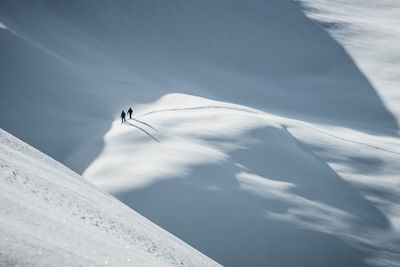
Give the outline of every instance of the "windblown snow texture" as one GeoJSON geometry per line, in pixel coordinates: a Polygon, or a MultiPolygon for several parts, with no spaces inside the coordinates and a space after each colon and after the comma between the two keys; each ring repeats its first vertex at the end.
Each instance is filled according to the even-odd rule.
{"type": "Polygon", "coordinates": [[[218,264],[159,227],[155,225],[108,194],[100,191],[85,179],[54,160],[0,129],[0,266],[166,266],[218,266],[218,264]]]}
{"type": "Polygon", "coordinates": [[[19,1],[3,0],[0,4],[0,22],[5,26],[0,28],[0,121],[1,127],[80,173],[85,169],[101,150],[103,137],[121,107],[134,102],[151,102],[168,93],[188,93],[276,112],[310,120],[388,134],[392,134],[398,130],[395,118],[386,108],[368,80],[337,41],[303,13],[298,3],[290,0],[251,1],[231,0],[211,1],[181,0],[167,1],[161,0],[77,1],[43,0],[37,1],[23,0],[19,1]],[[20,115],[25,119],[22,124],[14,118],[20,115]]]}
{"type": "Polygon", "coordinates": [[[300,0],[224,0],[212,1],[184,0],[89,0],[85,1],[37,0],[2,0],[0,7],[0,126],[91,180],[149,218],[220,263],[230,266],[400,266],[399,133],[400,110],[399,97],[399,3],[395,0],[300,0]],[[131,105],[135,108],[135,118],[122,126],[115,118],[131,105]]]}
{"type": "Polygon", "coordinates": [[[374,0],[354,0],[350,1],[344,0],[299,0],[304,6],[307,16],[317,21],[332,34],[351,56],[355,63],[366,76],[374,87],[386,106],[395,116],[399,124],[400,120],[400,106],[398,102],[400,98],[400,90],[398,90],[400,83],[400,51],[399,47],[400,39],[400,3],[395,0],[376,1],[374,0]]]}
{"type": "Polygon", "coordinates": [[[225,266],[398,266],[400,247],[398,189],[398,171],[400,159],[400,139],[391,137],[371,135],[347,128],[307,122],[263,112],[252,108],[181,94],[169,94],[153,103],[138,107],[135,117],[122,125],[118,119],[104,137],[105,147],[101,154],[85,172],[84,176],[128,205],[225,266]]]}

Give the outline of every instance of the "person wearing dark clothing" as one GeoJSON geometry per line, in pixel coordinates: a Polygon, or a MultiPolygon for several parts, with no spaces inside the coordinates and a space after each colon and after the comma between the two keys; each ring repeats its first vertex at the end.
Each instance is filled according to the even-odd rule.
{"type": "Polygon", "coordinates": [[[128,111],[126,112],[129,114],[129,118],[132,119],[132,115],[133,111],[131,107],[130,107],[128,111]]]}
{"type": "Polygon", "coordinates": [[[122,109],[121,116],[122,123],[125,122],[126,122],[125,115],[126,117],[126,114],[122,109]]]}

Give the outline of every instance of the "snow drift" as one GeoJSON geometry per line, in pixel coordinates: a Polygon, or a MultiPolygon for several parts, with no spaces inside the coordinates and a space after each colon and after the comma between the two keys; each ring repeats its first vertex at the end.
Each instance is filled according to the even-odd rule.
{"type": "Polygon", "coordinates": [[[117,266],[217,266],[219,265],[180,240],[149,221],[108,194],[100,191],[86,180],[59,163],[0,129],[0,242],[0,266],[52,266],[56,265],[69,266],[98,266],[102,265],[117,266]]]}
{"type": "Polygon", "coordinates": [[[299,0],[305,7],[306,13],[309,17],[317,21],[332,34],[332,35],[346,50],[353,59],[357,65],[370,81],[383,101],[385,105],[395,116],[399,124],[400,120],[400,105],[398,104],[400,97],[400,91],[398,90],[400,83],[400,51],[399,47],[400,39],[400,2],[392,0],[379,1],[369,0],[354,0],[350,1],[342,0],[299,0]]]}
{"type": "Polygon", "coordinates": [[[398,225],[400,207],[396,196],[399,192],[398,165],[400,158],[400,142],[398,138],[373,135],[346,128],[306,122],[272,114],[244,106],[181,94],[169,94],[153,103],[139,106],[134,118],[121,125],[120,120],[115,121],[104,138],[105,146],[101,154],[85,172],[84,176],[98,186],[110,192],[122,201],[225,266],[352,266],[395,266],[399,261],[400,237],[398,225]]]}
{"type": "Polygon", "coordinates": [[[85,1],[23,0],[19,1],[8,0],[0,2],[0,22],[6,27],[0,28],[0,87],[0,121],[1,127],[80,173],[85,169],[101,150],[103,137],[117,112],[131,102],[150,102],[168,93],[186,93],[239,104],[318,122],[340,125],[386,134],[394,134],[398,129],[395,118],[386,108],[373,87],[339,43],[304,14],[299,4],[291,0],[250,1],[232,0],[213,1],[179,0],[174,1],[154,0],[85,1]],[[13,118],[17,114],[22,114],[26,119],[22,124],[13,118]]]}
{"type": "Polygon", "coordinates": [[[362,266],[366,265],[399,266],[399,143],[398,64],[398,1],[290,0],[216,1],[178,0],[171,1],[157,0],[17,1],[5,0],[0,2],[0,126],[81,174],[85,170],[86,177],[219,262],[230,265],[315,266],[362,266]],[[132,103],[139,116],[125,125],[114,120],[122,108],[126,109],[132,103]],[[136,103],[151,103],[136,110],[136,103]]]}

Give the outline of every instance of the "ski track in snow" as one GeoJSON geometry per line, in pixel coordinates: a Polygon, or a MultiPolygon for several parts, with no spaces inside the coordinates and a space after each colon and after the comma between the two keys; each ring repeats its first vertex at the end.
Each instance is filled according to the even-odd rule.
{"type": "MultiPolygon", "coordinates": [[[[243,108],[237,108],[225,106],[199,106],[195,107],[181,108],[171,109],[167,109],[150,111],[143,114],[139,114],[134,118],[141,118],[153,114],[162,112],[185,111],[192,110],[215,109],[221,109],[234,110],[241,111],[253,114],[261,115],[265,114],[260,111],[251,111],[247,109],[243,108]]],[[[311,129],[322,134],[330,136],[346,142],[364,146],[375,149],[383,151],[389,153],[400,155],[400,152],[393,151],[380,147],[356,141],[338,136],[328,132],[318,129],[307,124],[294,119],[284,118],[284,120],[290,120],[295,123],[311,129]]],[[[157,130],[147,124],[144,124],[147,126],[158,132],[157,130]]],[[[149,135],[151,134],[146,133],[149,135]]],[[[155,137],[150,136],[153,138],[155,137]]]]}
{"type": "MultiPolygon", "coordinates": [[[[164,0],[132,1],[80,1],[78,5],[64,1],[24,1],[0,0],[0,62],[1,72],[0,123],[3,128],[79,172],[83,172],[100,186],[114,193],[127,204],[218,261],[229,266],[352,266],[400,266],[399,132],[400,112],[399,0],[338,0],[206,1],[190,0],[169,2],[164,0]],[[205,96],[222,100],[227,103],[181,95],[170,95],[141,109],[153,114],[144,121],[130,121],[125,126],[114,120],[114,114],[133,100],[138,103],[148,102],[172,92],[205,96]],[[243,106],[260,108],[282,116],[254,112],[243,106]],[[18,112],[25,115],[23,123],[14,117],[18,112]]],[[[37,258],[35,252],[42,247],[41,236],[30,239],[33,245],[23,254],[17,241],[12,249],[5,243],[0,243],[8,254],[14,247],[24,260],[32,253],[39,261],[55,255],[50,249],[38,250],[47,257],[37,258]]],[[[29,221],[28,226],[39,227],[53,218],[50,213],[49,220],[29,221]]],[[[78,254],[68,250],[64,259],[68,261],[78,254]]],[[[154,247],[150,241],[144,250],[154,252],[154,247]]],[[[104,260],[110,265],[114,263],[91,254],[95,260],[104,260]]],[[[35,192],[25,200],[28,207],[35,192]]],[[[8,214],[20,219],[10,207],[8,214]]],[[[6,174],[13,178],[19,171],[6,174]]],[[[56,248],[65,248],[64,242],[56,248]]]]}
{"type": "MultiPolygon", "coordinates": [[[[385,42],[376,46],[370,41],[354,50],[374,52],[374,57],[389,64],[382,68],[370,62],[374,73],[380,73],[391,82],[381,100],[375,89],[339,43],[306,16],[297,2],[289,0],[255,1],[206,1],[188,0],[171,4],[161,0],[141,1],[86,2],[76,5],[58,1],[29,2],[6,0],[0,2],[1,40],[1,82],[2,86],[0,121],[3,128],[81,173],[98,154],[103,144],[101,140],[110,125],[117,110],[131,102],[148,102],[172,92],[177,92],[205,96],[287,115],[315,116],[345,126],[348,120],[370,130],[386,134],[398,131],[396,120],[383,104],[390,101],[392,110],[396,110],[398,98],[396,81],[400,75],[393,65],[397,64],[397,42],[385,42]],[[25,124],[11,118],[16,111],[26,114],[25,124]],[[383,59],[376,56],[387,51],[381,46],[390,43],[390,54],[383,59]],[[50,131],[57,139],[49,138],[50,131]]],[[[384,17],[396,23],[397,17],[388,16],[379,9],[379,19],[362,28],[382,29],[386,41],[396,37],[397,27],[386,27],[384,17]]],[[[323,7],[336,3],[335,8],[360,1],[319,1],[313,1],[323,11],[323,7]]],[[[368,38],[374,31],[356,35],[351,32],[346,36],[367,37],[367,41],[380,40],[380,36],[368,38]]],[[[355,18],[362,22],[353,8],[341,18],[355,18]]],[[[320,12],[328,22],[334,20],[329,12],[320,12]]],[[[388,13],[393,16],[395,8],[388,13]]]]}
{"type": "MultiPolygon", "coordinates": [[[[224,250],[220,248],[210,249],[211,244],[203,246],[169,223],[168,216],[160,215],[160,211],[152,213],[153,206],[146,205],[145,210],[140,204],[153,194],[151,190],[161,184],[176,183],[173,178],[183,178],[182,183],[198,189],[197,183],[208,183],[189,179],[193,175],[206,179],[223,175],[218,172],[209,174],[207,169],[214,165],[222,170],[232,163],[236,166],[236,175],[222,174],[237,180],[240,190],[261,199],[288,204],[287,212],[276,212],[264,207],[266,221],[281,221],[297,227],[339,236],[355,247],[370,254],[363,260],[374,266],[386,265],[382,262],[396,262],[400,249],[398,245],[400,238],[397,226],[399,206],[396,200],[389,197],[399,189],[395,176],[399,152],[390,148],[399,148],[399,140],[393,137],[377,136],[345,128],[305,122],[290,118],[271,114],[247,107],[215,101],[183,94],[169,94],[152,104],[139,106],[133,119],[127,122],[137,123],[136,128],[147,127],[152,139],[157,138],[160,143],[152,142],[131,128],[115,123],[105,137],[105,148],[96,161],[85,171],[84,176],[102,188],[111,192],[132,207],[136,207],[160,224],[199,248],[222,263],[229,265],[238,258],[221,258],[212,250],[224,250]],[[329,178],[343,180],[353,185],[362,195],[361,199],[352,199],[354,192],[342,197],[351,203],[341,206],[338,196],[349,190],[336,182],[330,186],[329,178]],[[368,164],[369,157],[375,157],[383,162],[377,178],[375,173],[363,170],[368,164]],[[289,153],[280,160],[289,160],[292,171],[278,161],[273,165],[263,167],[263,157],[278,160],[280,156],[273,153],[289,153]],[[337,200],[322,195],[327,186],[337,200]],[[365,207],[355,209],[347,207],[361,201],[365,207]],[[245,158],[237,157],[237,151],[248,154],[245,158]],[[295,172],[297,161],[304,165],[295,172]],[[377,206],[382,215],[373,215],[377,206]],[[354,136],[364,141],[356,141],[346,136],[354,136]],[[247,161],[252,159],[258,161],[256,165],[247,161]],[[114,173],[112,181],[108,177],[110,173],[114,173]],[[269,146],[279,146],[276,151],[269,146]],[[318,194],[314,196],[308,190],[314,191],[318,194]],[[259,145],[263,149],[256,153],[259,145]],[[298,158],[293,163],[291,157],[298,158]],[[288,171],[290,179],[285,178],[288,171]]],[[[214,186],[212,180],[204,190],[218,193],[226,191],[224,184],[214,186]]],[[[168,191],[168,187],[159,193],[159,198],[168,191]]],[[[219,233],[209,234],[210,243],[214,234],[218,239],[219,233]]],[[[234,238],[220,237],[234,243],[234,238]]],[[[250,245],[249,249],[262,253],[250,245]]],[[[207,219],[203,218],[201,223],[205,224],[207,219]]],[[[252,218],[250,214],[241,216],[252,218]]],[[[175,216],[184,216],[178,212],[175,216]]],[[[261,264],[255,260],[252,264],[261,264]]],[[[244,198],[238,194],[237,199],[244,198]]]]}

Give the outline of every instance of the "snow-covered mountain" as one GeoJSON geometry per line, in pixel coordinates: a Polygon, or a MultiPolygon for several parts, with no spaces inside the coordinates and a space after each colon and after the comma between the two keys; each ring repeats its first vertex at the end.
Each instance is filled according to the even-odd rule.
{"type": "Polygon", "coordinates": [[[400,266],[400,198],[399,172],[400,166],[399,111],[400,62],[398,1],[392,0],[312,0],[230,0],[208,1],[186,0],[89,0],[85,1],[23,0],[2,0],[0,7],[0,127],[66,165],[187,243],[223,265],[232,266],[400,266]],[[122,125],[116,117],[132,104],[136,117],[122,125]]]}
{"type": "Polygon", "coordinates": [[[100,152],[104,135],[121,107],[134,102],[151,102],[168,93],[186,93],[239,104],[334,125],[340,124],[380,133],[391,134],[398,130],[395,118],[387,110],[369,81],[338,42],[303,13],[299,3],[289,0],[250,1],[232,0],[213,1],[179,0],[169,1],[157,0],[83,1],[23,0],[19,1],[3,0],[0,4],[0,34],[1,102],[0,123],[3,128],[81,173],[100,152]],[[24,124],[13,118],[19,114],[25,118],[24,124]]]}
{"type": "Polygon", "coordinates": [[[373,135],[343,127],[306,122],[234,104],[181,94],[169,94],[153,103],[140,106],[133,119],[122,125],[120,120],[116,120],[104,138],[105,146],[101,154],[85,172],[84,176],[101,188],[109,192],[150,219],[222,264],[228,266],[361,266],[396,265],[399,261],[400,246],[398,188],[398,171],[400,159],[400,139],[391,137],[373,135]]]}
{"type": "Polygon", "coordinates": [[[172,235],[146,219],[106,193],[99,190],[86,180],[61,164],[2,130],[0,130],[0,238],[0,266],[219,266],[219,265],[172,235]]]}

